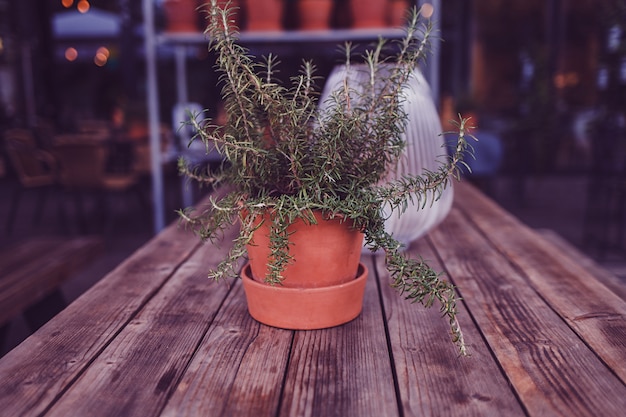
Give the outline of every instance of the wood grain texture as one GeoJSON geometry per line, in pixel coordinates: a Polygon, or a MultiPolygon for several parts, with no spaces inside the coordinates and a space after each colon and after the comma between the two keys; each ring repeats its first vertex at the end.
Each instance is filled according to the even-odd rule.
{"type": "Polygon", "coordinates": [[[37,415],[45,410],[89,365],[126,325],[140,309],[171,276],[181,262],[188,257],[199,245],[197,238],[188,232],[181,231],[174,225],[164,231],[140,249],[132,256],[29,338],[2,358],[0,365],[0,409],[9,416],[37,415]]]}
{"type": "MultiPolygon", "coordinates": [[[[130,416],[145,417],[158,415],[187,367],[196,348],[228,293],[228,286],[210,282],[206,275],[225,255],[227,248],[218,249],[210,246],[203,246],[177,270],[158,292],[124,328],[54,406],[47,415],[53,417],[62,417],[72,415],[89,415],[92,409],[98,409],[98,416],[130,416]]],[[[226,238],[231,239],[235,236],[231,231],[226,238]]]]}
{"type": "Polygon", "coordinates": [[[5,323],[31,305],[48,295],[55,290],[75,273],[87,265],[103,252],[103,243],[100,238],[94,237],[61,238],[50,237],[48,238],[34,238],[24,241],[16,246],[3,252],[0,256],[0,309],[0,324],[5,323]]]}
{"type": "Polygon", "coordinates": [[[626,283],[618,277],[598,264],[590,257],[576,248],[557,233],[552,230],[546,229],[536,230],[542,238],[554,245],[556,250],[560,251],[562,256],[569,258],[569,263],[577,263],[584,268],[599,281],[621,298],[626,301],[626,283]]]}
{"type": "Polygon", "coordinates": [[[285,370],[287,363],[293,332],[270,327],[257,323],[248,315],[242,284],[237,281],[201,344],[172,397],[163,411],[162,416],[269,416],[276,415],[279,404],[285,370]]]}
{"type": "Polygon", "coordinates": [[[626,408],[626,386],[598,358],[578,336],[528,283],[525,276],[485,238],[483,234],[468,223],[464,215],[457,209],[453,209],[450,215],[430,236],[447,272],[458,287],[468,309],[505,373],[528,413],[534,416],[583,416],[618,415],[626,408]]]}
{"type": "MultiPolygon", "coordinates": [[[[480,416],[524,416],[524,410],[508,386],[507,382],[475,324],[468,314],[463,303],[458,303],[459,312],[458,316],[471,357],[459,357],[456,347],[451,341],[448,323],[441,315],[438,304],[427,310],[422,305],[405,300],[390,284],[391,280],[381,257],[377,261],[377,269],[380,275],[380,283],[388,326],[402,407],[404,416],[431,416],[435,417],[447,415],[480,416]]],[[[439,272],[443,269],[425,238],[412,243],[406,255],[415,258],[420,256],[439,272]]]]}
{"type": "Polygon", "coordinates": [[[45,253],[50,247],[52,243],[54,245],[60,243],[60,238],[55,238],[44,237],[42,238],[34,238],[22,241],[13,246],[4,247],[0,253],[0,275],[6,275],[17,269],[23,268],[25,263],[32,260],[33,255],[45,253]]]}
{"type": "MultiPolygon", "coordinates": [[[[331,329],[293,332],[261,325],[249,317],[241,282],[214,284],[206,279],[208,269],[222,259],[236,233],[235,226],[227,231],[223,246],[202,245],[194,235],[172,226],[159,234],[50,322],[0,360],[0,416],[142,416],[308,416],[312,417],[393,416],[615,416],[626,410],[624,300],[595,278],[598,272],[567,251],[541,238],[472,188],[462,184],[458,186],[455,207],[443,224],[408,249],[409,256],[422,256],[437,269],[445,270],[463,298],[459,305],[459,318],[472,357],[462,359],[449,339],[448,326],[437,309],[409,303],[392,289],[382,256],[361,258],[370,270],[362,314],[352,322],[331,329]]],[[[5,268],[20,268],[20,263],[0,258],[5,268]]]]}
{"type": "Polygon", "coordinates": [[[354,417],[379,417],[399,415],[383,319],[373,266],[371,259],[366,265],[370,270],[365,293],[363,313],[356,319],[341,326],[321,330],[296,332],[286,378],[280,415],[287,417],[295,416],[354,417]]]}
{"type": "Polygon", "coordinates": [[[522,274],[527,281],[568,324],[620,377],[622,382],[626,383],[626,308],[626,302],[594,277],[591,272],[549,243],[537,233],[521,224],[511,215],[473,188],[467,185],[459,188],[459,197],[463,202],[463,212],[485,235],[489,236],[489,243],[506,256],[522,274]]]}

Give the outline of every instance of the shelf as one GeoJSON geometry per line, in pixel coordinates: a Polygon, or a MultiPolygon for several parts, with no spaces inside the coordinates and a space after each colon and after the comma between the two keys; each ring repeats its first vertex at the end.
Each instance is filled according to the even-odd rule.
{"type": "MultiPolygon", "coordinates": [[[[344,42],[347,41],[369,41],[378,39],[378,37],[383,37],[387,39],[396,39],[400,38],[405,34],[404,30],[396,28],[375,28],[373,29],[349,29],[315,30],[249,31],[244,31],[240,33],[239,38],[240,42],[248,44],[260,44],[267,43],[280,44],[303,43],[344,42]]],[[[164,32],[156,36],[159,44],[175,44],[190,45],[207,44],[208,38],[205,34],[200,32],[178,33],[166,33],[164,32]]]]}

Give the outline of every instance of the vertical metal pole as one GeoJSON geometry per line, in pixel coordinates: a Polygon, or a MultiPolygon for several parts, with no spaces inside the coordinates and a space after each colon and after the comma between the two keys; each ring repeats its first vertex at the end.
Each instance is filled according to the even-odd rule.
{"type": "Polygon", "coordinates": [[[156,42],[154,28],[154,14],[152,0],[143,0],[144,28],[144,44],[146,57],[147,97],[148,116],[150,136],[150,148],[152,179],[153,205],[153,211],[154,215],[153,222],[155,234],[164,228],[165,223],[164,218],[163,172],[161,163],[159,121],[158,104],[159,99],[157,85],[156,52],[156,42]]]}
{"type": "MultiPolygon", "coordinates": [[[[441,53],[440,46],[441,42],[439,37],[437,36],[432,39],[432,53],[430,71],[430,82],[432,97],[436,105],[439,106],[440,84],[440,57],[441,53]]],[[[436,34],[439,34],[441,30],[442,8],[441,0],[430,0],[434,8],[434,11],[432,19],[434,23],[434,30],[436,34]]]]}
{"type": "MultiPolygon", "coordinates": [[[[186,47],[183,45],[177,45],[175,48],[175,58],[176,80],[177,96],[178,108],[188,103],[186,60],[186,47]]],[[[193,203],[193,194],[189,182],[185,177],[181,177],[181,190],[183,207],[190,207],[193,203]]],[[[186,146],[190,138],[182,131],[178,136],[182,145],[186,146]]],[[[176,130],[181,126],[172,126],[176,130]]]]}
{"type": "MultiPolygon", "coordinates": [[[[431,38],[430,46],[431,48],[431,56],[428,58],[424,74],[430,86],[432,98],[437,106],[439,105],[439,92],[440,88],[439,84],[440,48],[440,41],[437,35],[431,38]]],[[[441,28],[442,11],[441,10],[441,0],[416,0],[418,8],[423,6],[425,4],[430,4],[433,8],[433,13],[430,19],[433,24],[433,33],[439,35],[441,28]]]]}
{"type": "Polygon", "coordinates": [[[177,97],[178,104],[186,104],[188,101],[187,85],[186,68],[186,47],[183,45],[177,45],[175,48],[176,75],[177,97]]]}

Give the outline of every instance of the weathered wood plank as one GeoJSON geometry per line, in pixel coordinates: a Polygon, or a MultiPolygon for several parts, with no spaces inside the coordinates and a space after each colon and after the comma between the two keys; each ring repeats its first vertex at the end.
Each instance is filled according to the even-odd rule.
{"type": "Polygon", "coordinates": [[[569,257],[570,261],[581,265],[592,275],[617,295],[626,301],[626,283],[618,277],[598,264],[590,257],[576,248],[557,233],[552,230],[546,229],[536,230],[542,237],[556,247],[565,256],[569,257]]]}
{"type": "Polygon", "coordinates": [[[626,406],[626,386],[598,358],[594,353],[528,283],[525,276],[487,240],[482,232],[474,228],[456,207],[444,222],[429,235],[449,275],[458,287],[466,305],[528,413],[533,416],[582,416],[619,415],[626,406]]]}
{"type": "Polygon", "coordinates": [[[3,253],[3,266],[0,272],[0,324],[5,323],[31,305],[44,298],[56,289],[76,272],[88,264],[102,252],[103,246],[102,240],[96,237],[56,238],[32,238],[3,253]]]}
{"type": "MultiPolygon", "coordinates": [[[[207,244],[195,252],[189,260],[185,261],[159,291],[121,331],[46,415],[61,417],[72,415],[146,417],[158,415],[186,369],[196,349],[230,289],[225,285],[218,285],[207,278],[207,272],[223,259],[228,248],[217,249],[207,244]]],[[[228,233],[227,237],[231,240],[235,233],[228,233]]]]}
{"type": "Polygon", "coordinates": [[[149,242],[38,331],[4,357],[0,363],[0,409],[7,415],[37,415],[46,410],[105,347],[137,312],[156,292],[178,267],[199,245],[197,238],[188,232],[181,231],[174,224],[149,242]]]}
{"type": "MultiPolygon", "coordinates": [[[[456,348],[451,342],[448,323],[441,315],[438,304],[427,310],[420,304],[411,303],[390,286],[390,277],[384,266],[384,259],[380,256],[377,267],[380,276],[384,307],[387,320],[404,417],[451,415],[476,416],[524,416],[524,411],[479,332],[462,302],[458,303],[459,312],[458,316],[471,356],[466,358],[459,357],[456,348]]],[[[421,255],[435,270],[444,271],[425,238],[412,243],[406,255],[416,258],[421,255]]]]}
{"type": "Polygon", "coordinates": [[[510,261],[521,271],[528,281],[559,314],[602,359],[626,384],[626,302],[595,278],[587,269],[564,254],[532,230],[520,224],[518,220],[473,188],[466,185],[458,188],[458,200],[463,201],[462,208],[466,216],[489,237],[491,244],[508,257],[510,261]]]}
{"type": "Polygon", "coordinates": [[[46,249],[50,247],[50,242],[59,242],[59,238],[40,237],[42,238],[33,238],[22,241],[13,246],[3,247],[0,252],[0,275],[6,275],[13,271],[13,270],[23,268],[24,264],[32,260],[33,256],[38,254],[45,253],[46,249]]]}
{"type": "Polygon", "coordinates": [[[259,324],[248,315],[242,284],[236,281],[231,292],[224,303],[182,379],[162,413],[163,417],[184,416],[272,416],[276,414],[279,405],[283,379],[293,335],[292,331],[278,329],[259,324]]]}
{"type": "Polygon", "coordinates": [[[361,417],[367,416],[378,417],[399,415],[379,296],[373,264],[368,257],[364,257],[367,266],[370,270],[365,295],[363,312],[358,318],[342,326],[328,329],[302,332],[296,332],[287,374],[280,416],[361,417]]]}

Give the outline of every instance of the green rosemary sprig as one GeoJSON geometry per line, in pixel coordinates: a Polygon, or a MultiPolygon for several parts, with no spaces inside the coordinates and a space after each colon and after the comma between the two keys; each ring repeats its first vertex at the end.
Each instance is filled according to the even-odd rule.
{"type": "Polygon", "coordinates": [[[325,102],[320,103],[315,66],[306,60],[297,75],[290,77],[288,85],[283,85],[277,78],[279,59],[272,54],[260,61],[249,55],[249,51],[237,43],[238,33],[232,26],[232,10],[218,8],[216,0],[211,0],[207,31],[211,50],[215,52],[227,121],[226,126],[216,127],[207,120],[189,119],[198,133],[192,140],[202,140],[208,149],[216,148],[229,163],[217,174],[194,170],[182,162],[178,163],[181,173],[204,184],[230,183],[235,189],[223,198],[211,200],[210,206],[201,212],[181,210],[179,214],[183,223],[194,230],[203,240],[215,241],[237,220],[242,228],[227,257],[210,275],[214,279],[237,275],[237,265],[258,226],[256,215],[270,211],[270,258],[266,282],[280,285],[284,268],[293,261],[289,253],[288,226],[299,218],[311,222],[313,210],[319,210],[329,217],[340,216],[364,232],[366,246],[373,250],[383,249],[394,287],[408,299],[428,307],[438,302],[444,316],[448,319],[453,339],[462,355],[468,354],[457,319],[457,300],[454,287],[420,259],[410,259],[401,253],[401,244],[384,231],[383,208],[390,207],[403,212],[411,201],[418,201],[421,207],[439,198],[444,188],[460,173],[465,155],[472,152],[466,120],[460,118],[458,139],[453,154],[441,163],[440,169],[382,184],[389,168],[396,164],[405,146],[404,130],[408,116],[404,110],[404,89],[418,64],[426,58],[434,27],[428,22],[422,23],[417,8],[413,9],[404,38],[394,42],[380,41],[359,58],[349,42],[344,47],[346,71],[366,71],[367,76],[353,78],[346,76],[325,102]]]}

